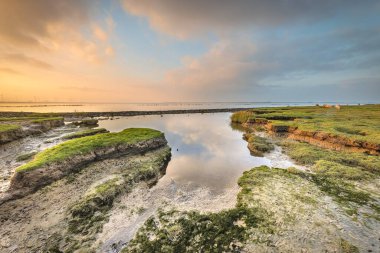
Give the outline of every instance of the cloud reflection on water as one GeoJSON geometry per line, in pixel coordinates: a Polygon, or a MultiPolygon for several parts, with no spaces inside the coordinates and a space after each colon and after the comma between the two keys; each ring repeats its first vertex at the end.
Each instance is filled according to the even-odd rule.
{"type": "Polygon", "coordinates": [[[229,123],[229,119],[230,113],[219,113],[217,114],[164,115],[163,117],[156,115],[150,116],[125,117],[114,120],[110,120],[100,121],[100,127],[104,127],[112,131],[119,131],[126,128],[133,127],[148,127],[157,129],[163,131],[172,149],[172,159],[168,166],[166,176],[181,184],[194,184],[194,186],[208,187],[212,190],[221,190],[236,185],[237,178],[241,176],[242,172],[252,167],[264,164],[270,164],[270,160],[266,158],[252,157],[246,147],[246,142],[242,138],[242,133],[237,130],[232,129],[229,123]]]}

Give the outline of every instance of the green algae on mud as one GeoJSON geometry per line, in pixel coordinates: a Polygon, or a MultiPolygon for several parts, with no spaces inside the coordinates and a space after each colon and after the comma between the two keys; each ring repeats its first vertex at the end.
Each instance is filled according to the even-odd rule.
{"type": "MultiPolygon", "coordinates": [[[[271,213],[257,205],[255,206],[249,206],[245,201],[248,184],[240,180],[238,185],[242,188],[235,208],[230,209],[215,213],[201,213],[197,211],[191,211],[181,212],[177,210],[172,210],[166,211],[160,210],[157,215],[149,218],[135,236],[122,251],[123,253],[130,252],[241,252],[245,242],[250,239],[252,230],[267,234],[274,233],[275,229],[271,217],[271,213]]],[[[258,238],[256,242],[261,241],[258,238]]]]}
{"type": "Polygon", "coordinates": [[[380,213],[376,203],[376,194],[363,189],[368,185],[375,184],[379,177],[380,161],[380,157],[361,153],[357,153],[324,149],[312,145],[307,143],[302,143],[294,141],[283,141],[282,145],[285,147],[284,151],[297,162],[311,166],[312,174],[307,174],[299,172],[298,174],[315,183],[320,189],[333,198],[338,203],[343,206],[348,214],[357,214],[359,208],[365,206],[369,207],[374,214],[373,217],[380,218],[380,213]]]}
{"type": "Polygon", "coordinates": [[[134,144],[141,141],[163,136],[162,132],[156,130],[144,128],[129,128],[117,133],[107,133],[84,137],[67,141],[45,150],[37,154],[32,161],[17,168],[15,172],[23,172],[32,170],[53,162],[58,162],[76,155],[84,155],[93,151],[99,148],[105,148],[111,146],[115,146],[123,144],[134,144]]]}
{"type": "Polygon", "coordinates": [[[156,215],[150,217],[138,231],[133,238],[122,251],[123,253],[130,252],[265,252],[273,250],[282,250],[286,252],[299,252],[303,249],[319,250],[323,252],[331,250],[335,252],[357,252],[356,242],[348,243],[350,237],[330,232],[335,225],[324,224],[328,216],[323,207],[323,191],[319,191],[317,186],[312,182],[299,175],[300,171],[272,168],[265,166],[260,166],[247,171],[239,178],[238,183],[241,188],[238,194],[236,207],[215,213],[192,211],[179,211],[175,209],[160,210],[156,215]],[[315,237],[321,235],[318,233],[323,233],[324,237],[317,240],[319,244],[315,245],[315,237]],[[284,189],[292,190],[284,192],[284,189]]]}

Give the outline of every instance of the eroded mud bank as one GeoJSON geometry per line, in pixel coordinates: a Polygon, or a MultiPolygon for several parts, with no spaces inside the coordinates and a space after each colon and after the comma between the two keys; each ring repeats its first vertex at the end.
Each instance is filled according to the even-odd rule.
{"type": "Polygon", "coordinates": [[[58,252],[58,250],[65,252],[73,252],[80,249],[90,252],[94,249],[94,243],[96,236],[101,230],[114,206],[114,202],[118,202],[120,198],[127,194],[138,184],[152,186],[163,175],[170,158],[170,148],[166,144],[149,148],[142,153],[132,153],[126,156],[110,157],[104,160],[95,161],[85,166],[81,171],[58,180],[50,185],[20,199],[9,201],[0,205],[0,230],[1,240],[0,244],[2,252],[58,252]]]}

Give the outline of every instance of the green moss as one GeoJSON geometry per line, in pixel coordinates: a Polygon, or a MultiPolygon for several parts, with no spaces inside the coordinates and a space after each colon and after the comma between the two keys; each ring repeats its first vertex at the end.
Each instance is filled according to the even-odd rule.
{"type": "Polygon", "coordinates": [[[35,151],[32,152],[23,154],[18,156],[16,159],[17,162],[28,160],[35,156],[38,153],[35,151]]]}
{"type": "Polygon", "coordinates": [[[0,124],[0,133],[8,132],[13,131],[20,129],[21,129],[21,126],[17,125],[9,124],[0,124]]]}
{"type": "Polygon", "coordinates": [[[33,160],[28,163],[17,168],[16,171],[20,172],[32,170],[53,162],[57,162],[62,161],[76,155],[83,154],[81,155],[87,154],[99,148],[121,145],[122,144],[133,144],[142,141],[158,137],[163,136],[162,132],[156,130],[144,128],[129,128],[117,133],[107,133],[98,135],[83,137],[79,139],[70,140],[43,151],[36,155],[33,160]]]}
{"type": "Polygon", "coordinates": [[[97,129],[89,129],[81,131],[67,135],[62,138],[67,139],[73,139],[88,136],[95,135],[101,133],[105,133],[110,132],[104,128],[99,128],[97,129]]]}
{"type": "Polygon", "coordinates": [[[248,143],[248,147],[252,155],[257,156],[263,156],[264,153],[274,150],[274,145],[269,142],[266,138],[258,136],[254,134],[245,134],[245,139],[246,139],[248,143]]]}

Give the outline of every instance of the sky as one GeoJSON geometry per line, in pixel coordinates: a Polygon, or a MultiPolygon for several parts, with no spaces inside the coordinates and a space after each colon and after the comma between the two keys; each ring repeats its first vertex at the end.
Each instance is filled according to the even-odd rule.
{"type": "Polygon", "coordinates": [[[284,102],[334,101],[343,102],[380,102],[380,1],[372,0],[265,0],[108,0],[0,0],[0,101],[99,102],[177,102],[181,101],[256,102],[273,101],[284,102]]]}

